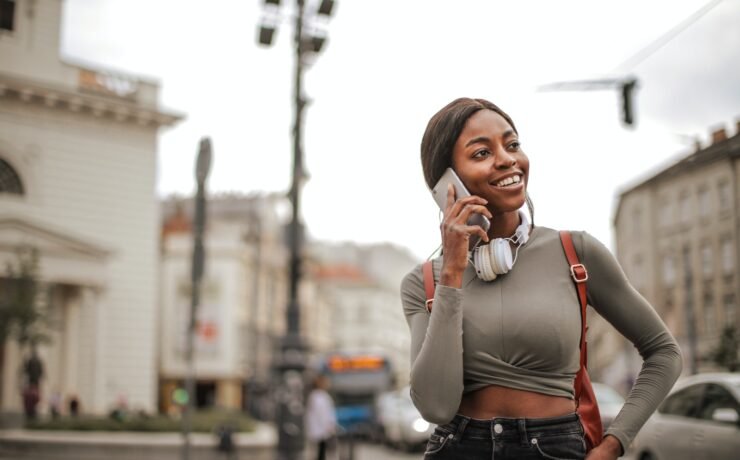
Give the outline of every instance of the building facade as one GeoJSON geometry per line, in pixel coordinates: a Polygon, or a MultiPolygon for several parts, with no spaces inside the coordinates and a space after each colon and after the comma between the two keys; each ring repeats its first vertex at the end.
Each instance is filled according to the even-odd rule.
{"type": "Polygon", "coordinates": [[[618,258],[631,282],[655,308],[679,342],[685,358],[684,369],[689,373],[717,368],[710,357],[712,352],[718,345],[722,331],[728,326],[740,331],[740,316],[737,311],[740,288],[737,273],[740,247],[738,243],[740,224],[738,212],[740,165],[740,121],[730,138],[724,128],[712,133],[711,144],[705,147],[697,146],[696,151],[623,191],[620,195],[614,222],[616,233],[618,258]]]}
{"type": "MultiPolygon", "coordinates": [[[[158,83],[134,76],[62,62],[59,57],[62,0],[20,0],[2,3],[2,20],[0,26],[0,268],[15,262],[17,249],[34,248],[39,252],[39,276],[45,291],[42,301],[48,320],[49,341],[38,348],[45,370],[42,382],[42,404],[45,408],[50,394],[58,394],[61,398],[78,397],[82,412],[101,413],[122,402],[133,408],[154,411],[157,402],[156,325],[159,208],[155,195],[157,137],[160,127],[175,124],[182,116],[164,111],[158,105],[158,83]]],[[[0,410],[17,411],[21,406],[18,371],[28,350],[20,349],[12,339],[4,344],[0,410]]]]}
{"type": "MultiPolygon", "coordinates": [[[[195,351],[196,401],[200,407],[217,406],[232,408],[248,407],[255,415],[269,417],[269,408],[260,407],[269,401],[269,389],[274,377],[274,352],[285,331],[288,283],[288,251],[284,241],[284,218],[280,216],[280,208],[287,204],[286,199],[278,195],[239,195],[221,194],[208,198],[204,245],[206,254],[201,303],[198,308],[195,351]]],[[[185,334],[190,314],[190,293],[193,235],[191,229],[193,202],[189,200],[170,199],[163,203],[161,260],[160,402],[162,411],[172,410],[171,393],[183,384],[187,369],[184,357],[185,334]]],[[[309,276],[303,276],[299,292],[301,303],[301,334],[311,351],[326,350],[332,346],[330,330],[332,310],[309,276]]]]}
{"type": "Polygon", "coordinates": [[[399,293],[402,279],[419,261],[405,249],[389,244],[325,243],[315,242],[311,247],[311,258],[314,264],[311,276],[315,278],[315,285],[323,292],[333,309],[331,331],[336,352],[371,352],[385,354],[392,363],[396,385],[400,387],[408,383],[410,371],[410,335],[401,304],[399,293]]]}

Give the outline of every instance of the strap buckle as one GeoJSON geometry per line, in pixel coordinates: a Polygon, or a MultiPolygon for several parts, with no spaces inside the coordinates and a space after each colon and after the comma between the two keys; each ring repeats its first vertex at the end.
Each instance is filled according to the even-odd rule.
{"type": "Polygon", "coordinates": [[[588,279],[588,273],[586,267],[582,264],[576,264],[570,266],[570,270],[571,276],[576,283],[585,283],[588,279]]]}
{"type": "Polygon", "coordinates": [[[432,309],[432,304],[434,299],[427,299],[425,303],[427,311],[430,313],[431,313],[432,309]]]}

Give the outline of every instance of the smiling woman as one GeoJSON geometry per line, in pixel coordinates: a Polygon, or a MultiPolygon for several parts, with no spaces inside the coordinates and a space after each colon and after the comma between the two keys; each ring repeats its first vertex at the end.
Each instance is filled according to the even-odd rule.
{"type": "Polygon", "coordinates": [[[457,197],[454,186],[449,185],[441,229],[443,255],[414,268],[404,279],[401,288],[403,306],[411,333],[411,396],[421,415],[438,426],[429,441],[425,458],[451,459],[456,458],[571,458],[616,459],[665,396],[681,370],[681,358],[677,344],[651,306],[629,284],[612,254],[599,242],[583,231],[563,236],[553,229],[535,226],[523,208],[526,202],[532,215],[533,209],[528,193],[530,162],[523,150],[520,135],[509,115],[487,100],[462,98],[451,102],[430,119],[421,144],[421,160],[427,184],[431,190],[449,168],[458,175],[469,195],[457,197]],[[585,283],[588,279],[589,304],[638,348],[645,361],[632,393],[601,441],[601,432],[584,431],[580,400],[584,346],[585,283]],[[491,221],[487,231],[469,219],[478,213],[491,221]],[[483,243],[470,251],[468,242],[479,235],[483,243]]]}

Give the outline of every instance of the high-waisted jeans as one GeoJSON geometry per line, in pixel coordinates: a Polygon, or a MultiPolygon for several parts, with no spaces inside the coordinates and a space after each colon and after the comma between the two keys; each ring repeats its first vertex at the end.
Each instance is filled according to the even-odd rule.
{"type": "Polygon", "coordinates": [[[424,459],[456,460],[461,459],[475,460],[479,459],[494,460],[515,459],[519,460],[540,459],[560,460],[565,459],[584,459],[586,454],[586,447],[583,428],[576,413],[550,418],[495,418],[487,420],[474,419],[459,414],[450,422],[436,427],[427,444],[424,459]]]}

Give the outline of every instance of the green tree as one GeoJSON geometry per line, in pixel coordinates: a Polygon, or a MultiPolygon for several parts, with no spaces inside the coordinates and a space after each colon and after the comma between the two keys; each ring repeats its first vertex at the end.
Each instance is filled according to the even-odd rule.
{"type": "Polygon", "coordinates": [[[728,369],[731,373],[740,369],[740,361],[738,352],[740,348],[740,337],[738,337],[738,331],[734,325],[729,325],[724,328],[717,347],[709,354],[712,361],[721,367],[728,369]]]}
{"type": "Polygon", "coordinates": [[[5,344],[7,340],[14,339],[22,350],[27,347],[32,347],[48,340],[48,336],[44,333],[45,317],[44,313],[39,302],[43,289],[39,279],[39,259],[38,250],[33,247],[24,246],[17,249],[15,262],[7,264],[4,276],[0,277],[0,382],[3,381],[2,370],[4,366],[5,344]]]}

